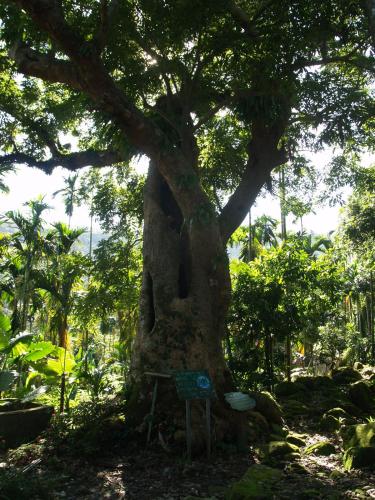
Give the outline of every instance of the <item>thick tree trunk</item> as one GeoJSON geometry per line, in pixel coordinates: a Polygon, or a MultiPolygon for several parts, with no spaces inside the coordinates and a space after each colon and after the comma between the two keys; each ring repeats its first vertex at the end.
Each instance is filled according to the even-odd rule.
{"type": "MultiPolygon", "coordinates": [[[[222,427],[243,427],[237,423],[244,418],[239,414],[229,423],[230,412],[223,398],[224,393],[233,390],[232,378],[224,360],[222,341],[225,335],[225,320],[230,298],[230,283],[228,261],[225,248],[220,237],[215,216],[203,218],[198,228],[192,229],[196,221],[184,221],[180,211],[167,185],[155,168],[150,167],[147,183],[145,188],[144,247],[143,251],[144,267],[140,306],[140,323],[132,354],[132,372],[134,392],[129,408],[130,414],[138,415],[138,422],[151,408],[151,392],[153,381],[144,376],[145,372],[171,373],[184,370],[208,370],[214,384],[218,398],[212,407],[217,421],[221,420],[221,434],[229,434],[222,427]],[[207,237],[216,232],[216,241],[207,241],[207,237]]],[[[179,401],[172,380],[162,380],[159,384],[155,410],[157,415],[155,421],[169,421],[175,429],[183,426],[184,403],[179,401]]],[[[195,404],[198,416],[200,406],[195,404]]]]}

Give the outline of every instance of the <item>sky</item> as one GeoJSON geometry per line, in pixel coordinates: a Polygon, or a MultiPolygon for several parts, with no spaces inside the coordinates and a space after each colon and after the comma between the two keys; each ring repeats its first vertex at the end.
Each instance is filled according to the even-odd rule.
{"type": "MultiPolygon", "coordinates": [[[[53,193],[64,187],[64,177],[68,176],[69,172],[59,167],[49,176],[36,169],[24,166],[19,166],[16,173],[9,174],[3,179],[10,190],[9,194],[0,194],[0,213],[10,210],[22,210],[22,205],[30,199],[34,199],[39,195],[44,195],[47,203],[54,208],[45,213],[45,220],[51,223],[59,221],[69,222],[64,210],[64,205],[60,194],[53,198],[53,193]]],[[[318,234],[325,234],[337,228],[340,210],[340,206],[330,207],[318,207],[314,213],[308,215],[303,218],[303,229],[318,234]]],[[[279,220],[280,210],[278,201],[269,195],[264,198],[259,198],[252,210],[252,216],[253,220],[258,216],[266,214],[279,220]]],[[[89,216],[87,207],[76,207],[71,222],[71,227],[89,227],[89,216]]],[[[311,159],[319,168],[329,161],[330,155],[326,153],[320,153],[311,159]]],[[[287,229],[300,230],[300,223],[293,224],[294,216],[288,216],[287,223],[287,229]]],[[[147,169],[147,161],[141,161],[136,168],[141,173],[145,173],[147,169]]],[[[374,162],[374,157],[366,157],[365,161],[366,165],[374,162]]],[[[94,232],[100,232],[99,225],[94,222],[94,232]]],[[[347,189],[347,195],[351,192],[347,189]]]]}

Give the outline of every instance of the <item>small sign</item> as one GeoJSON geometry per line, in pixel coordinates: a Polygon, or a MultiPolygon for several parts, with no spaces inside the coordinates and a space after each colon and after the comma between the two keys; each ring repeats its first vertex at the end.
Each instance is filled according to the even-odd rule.
{"type": "Polygon", "coordinates": [[[181,400],[204,399],[208,399],[214,397],[214,391],[212,382],[207,371],[184,371],[182,372],[176,372],[174,376],[178,395],[181,400]]]}

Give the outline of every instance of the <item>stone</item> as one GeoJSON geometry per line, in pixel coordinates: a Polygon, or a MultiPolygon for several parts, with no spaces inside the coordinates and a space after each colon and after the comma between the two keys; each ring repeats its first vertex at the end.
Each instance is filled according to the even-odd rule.
{"type": "Polygon", "coordinates": [[[348,393],[349,397],[353,404],[354,404],[362,410],[365,411],[371,411],[374,402],[372,393],[370,388],[365,381],[358,381],[350,385],[348,393]]]}
{"type": "Polygon", "coordinates": [[[325,414],[338,418],[342,418],[349,419],[350,417],[350,416],[343,408],[339,407],[336,407],[331,409],[325,414]]]}
{"type": "Polygon", "coordinates": [[[265,391],[257,393],[252,393],[249,395],[256,400],[256,407],[258,412],[262,414],[269,423],[274,423],[279,425],[283,425],[283,413],[281,407],[270,393],[265,391]]]}
{"type": "Polygon", "coordinates": [[[335,469],[329,474],[329,478],[333,480],[341,479],[346,476],[345,475],[342,471],[335,469]]]}
{"type": "Polygon", "coordinates": [[[304,392],[305,390],[305,386],[297,381],[298,382],[293,382],[283,381],[281,382],[275,386],[274,393],[275,391],[276,396],[280,397],[293,395],[299,392],[304,392]]]}
{"type": "Polygon", "coordinates": [[[267,456],[271,458],[280,457],[291,454],[295,453],[299,454],[299,450],[298,446],[286,441],[271,441],[266,448],[266,452],[267,456]]]}
{"type": "Polygon", "coordinates": [[[270,426],[271,430],[273,434],[278,436],[284,438],[288,435],[288,430],[284,428],[280,425],[272,423],[270,426]]]}
{"type": "Polygon", "coordinates": [[[292,462],[286,465],[285,471],[288,473],[307,474],[308,474],[308,470],[301,464],[297,462],[292,462]]]}
{"type": "Polygon", "coordinates": [[[299,376],[301,377],[296,377],[294,381],[299,383],[300,384],[301,384],[306,388],[310,390],[314,390],[315,382],[315,377],[309,376],[299,376]]]}
{"type": "Polygon", "coordinates": [[[253,411],[249,410],[247,413],[248,418],[253,428],[258,430],[258,433],[267,434],[269,433],[269,425],[264,415],[257,411],[253,411]]]}
{"type": "Polygon", "coordinates": [[[332,454],[335,454],[336,452],[334,445],[328,441],[323,441],[316,443],[309,446],[303,451],[307,455],[313,454],[314,455],[324,456],[328,456],[332,454]]]}
{"type": "Polygon", "coordinates": [[[351,367],[345,366],[343,366],[334,371],[332,375],[332,378],[335,383],[339,385],[343,385],[358,381],[362,379],[362,376],[360,372],[351,367]]]}
{"type": "Polygon", "coordinates": [[[322,417],[320,421],[320,429],[327,432],[334,432],[340,429],[340,422],[339,418],[336,417],[327,413],[325,413],[322,417]]]}
{"type": "Polygon", "coordinates": [[[294,417],[292,416],[308,415],[309,413],[309,409],[305,404],[293,399],[289,399],[287,400],[286,400],[283,406],[284,411],[287,416],[289,416],[294,417]]]}
{"type": "Polygon", "coordinates": [[[225,500],[238,500],[265,499],[273,498],[273,493],[276,486],[283,477],[284,475],[282,471],[260,464],[256,464],[249,468],[249,469],[242,478],[231,486],[225,494],[225,500]]]}
{"type": "Polygon", "coordinates": [[[344,451],[343,458],[343,465],[346,470],[350,470],[353,468],[359,468],[368,467],[375,471],[375,422],[369,422],[365,424],[360,424],[350,427],[342,434],[344,451]]]}

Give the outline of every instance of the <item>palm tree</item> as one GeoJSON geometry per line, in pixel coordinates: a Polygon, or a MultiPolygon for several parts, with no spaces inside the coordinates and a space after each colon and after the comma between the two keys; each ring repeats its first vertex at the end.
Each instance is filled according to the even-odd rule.
{"type": "Polygon", "coordinates": [[[53,193],[53,197],[55,197],[59,194],[62,194],[65,207],[65,212],[68,217],[68,227],[70,227],[71,220],[74,210],[75,205],[78,201],[78,190],[77,186],[78,174],[74,174],[64,179],[65,187],[53,193]]]}
{"type": "MultiPolygon", "coordinates": [[[[56,223],[53,230],[49,231],[45,238],[45,252],[48,265],[43,269],[34,271],[33,276],[35,280],[35,286],[48,292],[51,300],[51,306],[54,310],[52,328],[57,331],[58,345],[65,350],[65,359],[68,346],[68,319],[73,303],[73,290],[75,285],[85,272],[86,264],[85,258],[81,253],[73,252],[72,249],[73,245],[84,232],[84,229],[70,229],[65,223],[56,223]]],[[[64,412],[65,392],[65,367],[61,378],[60,399],[60,412],[64,412]]]]}
{"type": "Polygon", "coordinates": [[[12,333],[26,329],[27,316],[32,292],[31,273],[41,256],[42,252],[42,234],[43,224],[42,213],[50,207],[43,201],[43,196],[26,203],[30,210],[30,216],[26,217],[19,211],[7,211],[5,221],[11,224],[16,228],[16,232],[11,236],[10,246],[14,248],[18,257],[22,274],[21,287],[18,286],[18,299],[21,304],[19,318],[19,324],[12,333]]]}
{"type": "Polygon", "coordinates": [[[311,257],[315,259],[319,253],[323,253],[333,246],[333,243],[330,237],[333,232],[329,233],[327,237],[323,236],[316,235],[310,234],[306,234],[305,232],[301,232],[297,234],[298,239],[302,242],[305,252],[311,257]]]}
{"type": "Polygon", "coordinates": [[[250,261],[257,257],[263,248],[270,248],[278,245],[278,240],[276,234],[276,230],[278,223],[276,219],[266,215],[262,215],[255,220],[254,224],[249,224],[247,238],[243,240],[240,252],[240,259],[246,262],[250,261]]]}

